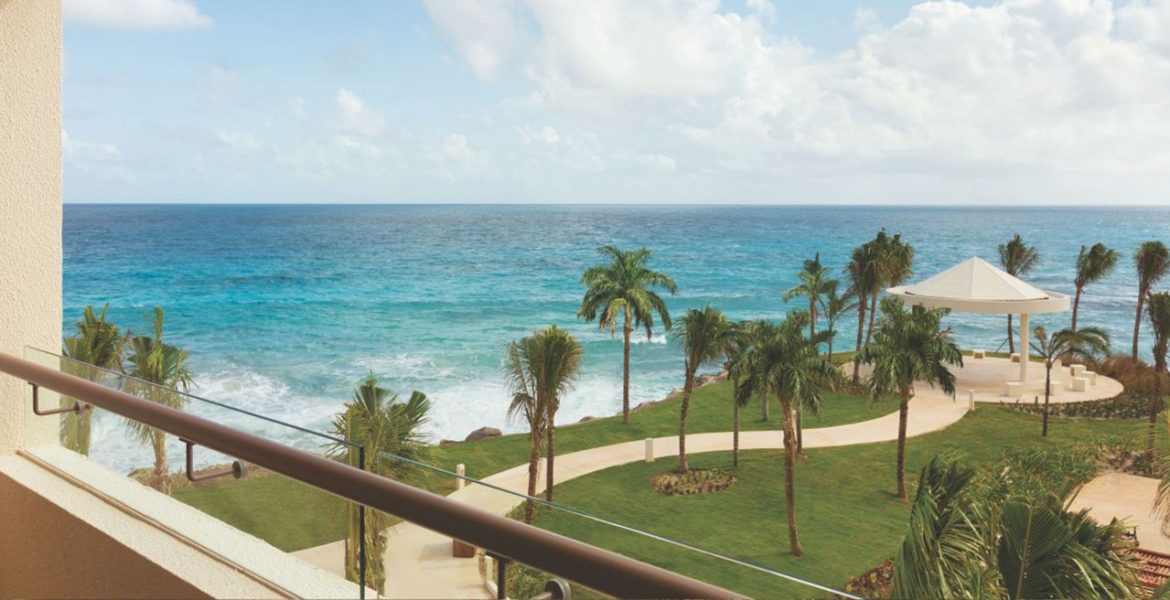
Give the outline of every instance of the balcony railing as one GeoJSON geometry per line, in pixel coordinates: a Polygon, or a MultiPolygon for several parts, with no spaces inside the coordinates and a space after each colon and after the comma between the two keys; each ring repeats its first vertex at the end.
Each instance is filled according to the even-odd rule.
{"type": "Polygon", "coordinates": [[[475,508],[466,504],[377,475],[310,452],[300,450],[238,430],[68,374],[0,352],[0,371],[42,388],[90,404],[172,434],[190,442],[268,469],[361,505],[393,515],[484,550],[493,555],[521,563],[614,597],[659,598],[734,598],[739,594],[609,551],[475,508]]]}

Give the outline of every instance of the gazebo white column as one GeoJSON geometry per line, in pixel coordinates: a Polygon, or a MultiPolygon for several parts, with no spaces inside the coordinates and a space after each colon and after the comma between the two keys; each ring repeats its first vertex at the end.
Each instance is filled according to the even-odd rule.
{"type": "Polygon", "coordinates": [[[1019,380],[1022,382],[1028,382],[1029,350],[1029,316],[1026,312],[1019,315],[1020,329],[1020,333],[1019,337],[1020,347],[1019,357],[1020,363],[1020,375],[1019,380]]]}

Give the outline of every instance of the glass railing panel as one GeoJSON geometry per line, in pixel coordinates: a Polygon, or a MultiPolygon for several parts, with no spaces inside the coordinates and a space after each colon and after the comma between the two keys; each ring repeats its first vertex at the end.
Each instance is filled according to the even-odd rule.
{"type": "MultiPolygon", "coordinates": [[[[526,496],[528,465],[517,466],[484,479],[469,478],[458,472],[437,467],[414,459],[383,453],[379,466],[391,477],[423,482],[431,489],[450,490],[450,497],[496,514],[521,521],[529,521],[538,527],[752,597],[853,597],[829,585],[787,573],[782,569],[725,549],[711,549],[709,540],[688,539],[678,528],[651,530],[643,526],[543,499],[544,462],[538,463],[537,497],[526,496]]],[[[515,580],[507,583],[510,597],[522,597],[556,577],[522,565],[511,565],[507,574],[515,580]]],[[[482,558],[466,558],[455,572],[469,573],[478,572],[488,592],[494,590],[495,570],[478,563],[482,558]]],[[[574,598],[592,598],[605,596],[576,582],[571,582],[574,598]]],[[[395,529],[390,529],[390,543],[417,544],[420,538],[404,534],[396,542],[395,529]]],[[[445,554],[431,557],[432,566],[440,563],[457,564],[459,559],[445,554]]],[[[420,556],[409,548],[398,548],[393,558],[420,556]]],[[[724,532],[734,547],[733,533],[724,532]]],[[[398,565],[398,569],[408,570],[412,565],[398,565]]],[[[436,539],[424,538],[434,547],[436,539]]],[[[787,540],[777,540],[776,544],[785,544],[787,540]]]]}
{"type": "MultiPolygon", "coordinates": [[[[355,585],[349,597],[365,597],[365,587],[376,589],[381,570],[368,564],[363,570],[360,555],[365,525],[361,506],[290,478],[252,464],[242,464],[242,477],[232,473],[234,458],[195,444],[192,449],[192,481],[187,474],[187,443],[174,436],[92,405],[81,413],[42,417],[59,419],[62,447],[87,455],[91,460],[188,505],[299,558],[353,582],[364,581],[366,586],[355,585]]],[[[304,428],[197,395],[181,392],[38,349],[26,348],[26,360],[195,415],[267,439],[271,439],[360,468],[363,458],[360,446],[347,442],[344,438],[304,428]]],[[[74,399],[60,398],[60,406],[72,406],[74,399]]]]}

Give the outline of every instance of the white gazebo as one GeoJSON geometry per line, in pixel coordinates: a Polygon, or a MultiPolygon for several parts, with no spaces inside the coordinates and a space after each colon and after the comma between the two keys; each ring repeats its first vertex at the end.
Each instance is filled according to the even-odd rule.
{"type": "Polygon", "coordinates": [[[948,269],[916,284],[891,288],[886,291],[910,304],[936,308],[946,308],[959,312],[986,314],[1019,314],[1020,382],[1028,381],[1029,341],[1029,314],[1069,311],[1070,301],[1067,295],[1040,290],[977,257],[972,257],[948,269]]]}

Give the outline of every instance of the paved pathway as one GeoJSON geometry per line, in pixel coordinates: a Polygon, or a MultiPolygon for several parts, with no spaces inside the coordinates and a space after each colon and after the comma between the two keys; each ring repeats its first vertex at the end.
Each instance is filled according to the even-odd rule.
{"type": "Polygon", "coordinates": [[[1152,511],[1159,480],[1152,478],[1114,472],[1098,476],[1085,485],[1078,493],[1072,504],[1072,509],[1079,510],[1089,507],[1091,516],[1099,522],[1106,523],[1114,518],[1125,520],[1128,524],[1136,527],[1139,545],[1144,548],[1164,553],[1170,553],[1170,538],[1161,532],[1160,521],[1152,511]]]}
{"type": "MultiPolygon", "coordinates": [[[[488,594],[478,570],[478,560],[452,558],[450,539],[408,522],[402,522],[391,529],[386,557],[387,595],[391,598],[487,598],[488,594]]],[[[556,456],[556,484],[603,469],[643,460],[645,456],[645,440],[637,440],[556,456]]],[[[804,430],[804,444],[808,449],[890,441],[897,438],[898,416],[896,412],[860,423],[804,430]]],[[[946,398],[937,390],[925,388],[911,402],[907,436],[916,436],[942,429],[958,421],[966,412],[967,403],[946,398]]],[[[519,497],[479,485],[471,485],[448,496],[497,514],[505,514],[520,503],[519,497]]],[[[342,573],[341,541],[294,553],[309,562],[336,573],[342,573]]],[[[731,450],[732,432],[688,434],[687,445],[689,454],[731,450]]],[[[485,478],[486,482],[523,495],[527,486],[527,465],[520,465],[485,478]]],[[[753,431],[740,434],[741,450],[782,448],[782,434],[777,431],[753,431]]],[[[677,435],[653,439],[654,455],[666,466],[677,453],[677,435]]]]}

